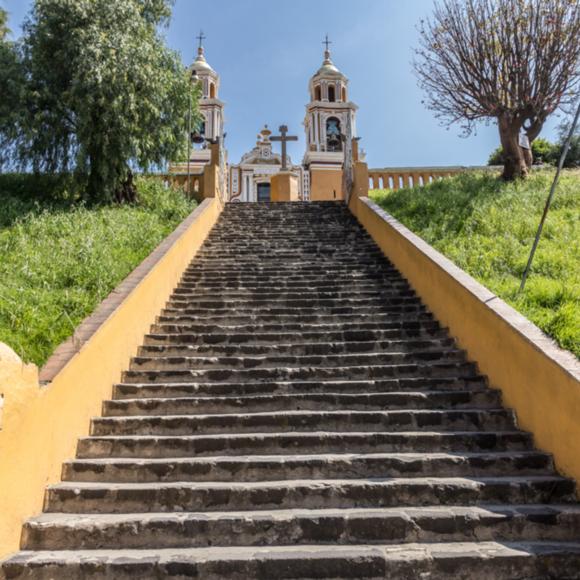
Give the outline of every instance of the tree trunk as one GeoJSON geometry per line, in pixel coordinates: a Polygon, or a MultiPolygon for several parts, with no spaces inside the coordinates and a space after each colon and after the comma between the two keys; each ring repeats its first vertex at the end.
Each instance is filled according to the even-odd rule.
{"type": "Polygon", "coordinates": [[[511,181],[520,178],[525,178],[528,174],[528,166],[525,158],[524,151],[519,144],[519,134],[521,125],[510,119],[500,117],[498,120],[500,138],[504,153],[504,170],[501,178],[507,181],[511,181]]]}
{"type": "Polygon", "coordinates": [[[125,203],[135,203],[137,197],[137,193],[136,188],[134,184],[133,177],[133,173],[129,169],[126,180],[118,187],[115,193],[115,201],[120,204],[125,203]]]}

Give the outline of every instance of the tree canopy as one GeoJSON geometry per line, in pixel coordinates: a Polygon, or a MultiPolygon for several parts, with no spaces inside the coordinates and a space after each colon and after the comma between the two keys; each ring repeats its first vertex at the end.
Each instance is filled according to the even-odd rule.
{"type": "Polygon", "coordinates": [[[7,21],[8,19],[6,11],[0,7],[0,41],[3,41],[7,35],[9,31],[7,25],[7,21]]]}
{"type": "Polygon", "coordinates": [[[17,154],[21,164],[39,172],[58,173],[73,172],[82,183],[88,200],[108,200],[130,198],[132,168],[146,169],[177,157],[186,145],[186,126],[190,97],[196,115],[197,92],[177,54],[167,48],[158,29],[169,20],[172,2],[167,0],[37,0],[25,25],[21,48],[21,65],[26,81],[18,123],[17,154]]]}
{"type": "Polygon", "coordinates": [[[520,133],[525,133],[531,143],[538,136],[546,120],[557,108],[573,99],[580,83],[580,4],[575,0],[442,0],[437,3],[432,17],[420,25],[421,44],[416,53],[415,68],[429,108],[446,123],[461,123],[466,132],[471,132],[477,122],[493,119],[497,121],[505,157],[504,178],[524,176],[533,159],[520,145],[520,133]]]}

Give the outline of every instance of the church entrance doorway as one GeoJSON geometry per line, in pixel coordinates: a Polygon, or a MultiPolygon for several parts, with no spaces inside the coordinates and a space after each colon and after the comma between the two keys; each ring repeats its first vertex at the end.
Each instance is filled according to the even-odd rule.
{"type": "Polygon", "coordinates": [[[257,183],[257,202],[271,202],[271,188],[270,183],[257,183]]]}

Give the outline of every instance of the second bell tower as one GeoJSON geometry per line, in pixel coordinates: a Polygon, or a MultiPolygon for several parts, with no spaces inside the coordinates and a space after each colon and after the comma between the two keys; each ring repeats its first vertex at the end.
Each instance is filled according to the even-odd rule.
{"type": "Polygon", "coordinates": [[[349,100],[348,78],[334,65],[329,48],[330,42],[327,37],[324,43],[326,47],[323,64],[311,79],[309,85],[310,101],[306,108],[306,116],[304,122],[307,147],[303,163],[310,174],[310,199],[314,201],[328,199],[344,199],[342,188],[342,168],[344,160],[345,139],[356,137],[356,112],[358,107],[349,100]]]}

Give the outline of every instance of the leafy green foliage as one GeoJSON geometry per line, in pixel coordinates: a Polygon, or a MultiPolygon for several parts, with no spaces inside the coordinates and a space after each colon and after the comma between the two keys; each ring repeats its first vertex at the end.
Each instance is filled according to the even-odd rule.
{"type": "Polygon", "coordinates": [[[21,103],[19,158],[22,164],[38,172],[61,173],[73,172],[82,185],[83,196],[88,200],[112,201],[130,176],[130,168],[150,169],[178,156],[186,141],[186,122],[191,98],[195,114],[198,94],[177,54],[166,47],[157,29],[170,17],[171,3],[166,0],[37,0],[24,29],[22,65],[27,79],[25,97],[21,103]]]}
{"type": "Polygon", "coordinates": [[[0,7],[0,43],[4,40],[7,35],[9,31],[7,24],[8,16],[5,10],[0,7]]]}
{"type": "Polygon", "coordinates": [[[14,153],[14,143],[17,137],[18,112],[21,108],[25,78],[17,45],[6,39],[8,31],[6,25],[7,17],[6,12],[0,9],[0,85],[1,89],[0,108],[0,169],[6,164],[14,153]]]}
{"type": "MultiPolygon", "coordinates": [[[[556,164],[559,158],[559,146],[543,138],[536,138],[532,144],[532,152],[535,164],[543,163],[556,164]]],[[[492,152],[488,160],[488,165],[503,165],[505,162],[503,147],[500,146],[492,152]]]]}
{"type": "Polygon", "coordinates": [[[487,173],[467,173],[431,184],[422,188],[404,189],[395,192],[375,191],[372,196],[383,208],[531,320],[561,345],[580,356],[580,198],[580,171],[564,172],[552,205],[524,293],[517,292],[554,173],[553,169],[533,172],[528,180],[508,184],[487,173]]]}
{"type": "MultiPolygon", "coordinates": [[[[34,192],[25,193],[27,179],[1,176],[0,184],[0,256],[0,341],[7,343],[26,360],[40,364],[44,363],[57,345],[71,336],[75,328],[110,292],[121,281],[190,213],[195,204],[187,200],[179,190],[167,189],[155,178],[138,178],[137,183],[140,202],[134,205],[107,206],[97,205],[92,207],[63,198],[52,201],[41,201],[34,192]]],[[[45,184],[62,193],[62,182],[46,177],[45,184]]]]}

